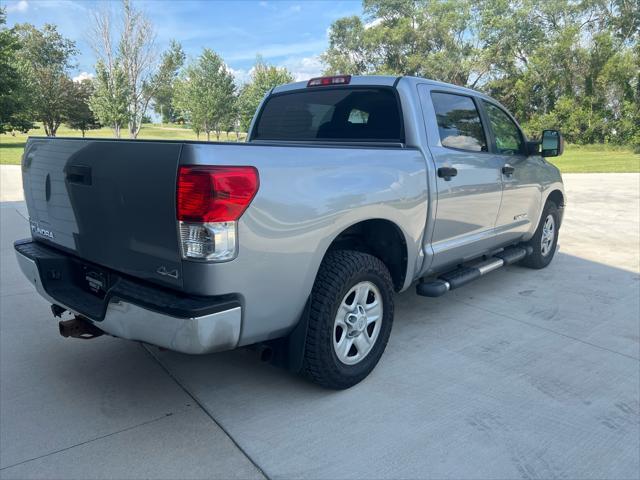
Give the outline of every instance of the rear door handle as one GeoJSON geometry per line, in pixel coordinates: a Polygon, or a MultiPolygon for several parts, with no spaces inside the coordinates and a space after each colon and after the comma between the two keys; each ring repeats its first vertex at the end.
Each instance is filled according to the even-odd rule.
{"type": "Polygon", "coordinates": [[[442,178],[446,181],[448,181],[452,179],[450,178],[457,176],[458,172],[456,168],[450,167],[442,167],[438,168],[437,173],[438,177],[442,178]]]}
{"type": "Polygon", "coordinates": [[[502,172],[503,174],[508,176],[513,174],[515,170],[516,169],[512,166],[508,164],[507,163],[504,167],[503,165],[502,172]]]}
{"type": "Polygon", "coordinates": [[[91,167],[83,165],[73,165],[66,167],[66,180],[70,183],[88,185],[92,185],[91,167]]]}

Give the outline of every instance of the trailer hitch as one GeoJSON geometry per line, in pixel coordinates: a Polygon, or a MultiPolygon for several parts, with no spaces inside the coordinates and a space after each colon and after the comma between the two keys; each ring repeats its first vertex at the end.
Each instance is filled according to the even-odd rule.
{"type": "Polygon", "coordinates": [[[65,320],[59,322],[59,329],[60,335],[66,338],[68,337],[84,339],[92,339],[100,336],[104,334],[104,332],[86,319],[76,315],[73,319],[65,320]]]}

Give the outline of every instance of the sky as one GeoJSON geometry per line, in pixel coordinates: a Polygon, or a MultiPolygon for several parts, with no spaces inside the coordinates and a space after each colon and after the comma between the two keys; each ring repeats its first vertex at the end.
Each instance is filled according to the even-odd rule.
{"type": "MultiPolygon", "coordinates": [[[[159,50],[164,50],[172,38],[180,42],[189,59],[195,59],[206,46],[221,55],[239,83],[246,81],[257,54],[261,55],[267,63],[288,68],[298,80],[304,80],[321,74],[323,68],[318,56],[328,47],[327,32],[332,22],[340,17],[362,14],[361,0],[334,1],[326,0],[266,0],[261,1],[239,0],[233,1],[211,0],[134,0],[134,6],[146,13],[155,27],[157,35],[156,42],[159,50]]],[[[72,73],[74,77],[83,77],[94,73],[95,58],[88,41],[92,10],[108,7],[119,7],[117,0],[0,0],[0,5],[7,9],[7,26],[27,22],[41,28],[45,23],[55,24],[64,36],[75,41],[80,53],[77,57],[77,66],[72,73]]]]}

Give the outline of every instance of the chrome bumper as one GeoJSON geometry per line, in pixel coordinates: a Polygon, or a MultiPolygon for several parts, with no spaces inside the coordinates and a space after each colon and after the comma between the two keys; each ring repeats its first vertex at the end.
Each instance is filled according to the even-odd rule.
{"type": "MultiPolygon", "coordinates": [[[[241,306],[208,315],[194,318],[178,318],[145,309],[133,304],[121,301],[110,303],[104,319],[100,321],[89,318],[92,323],[105,332],[116,337],[147,343],[188,354],[202,354],[233,349],[238,345],[241,328],[241,306]]],[[[49,296],[41,283],[37,265],[35,261],[16,251],[17,261],[23,273],[35,287],[39,294],[52,304],[57,304],[74,313],[73,309],[49,296]]]]}

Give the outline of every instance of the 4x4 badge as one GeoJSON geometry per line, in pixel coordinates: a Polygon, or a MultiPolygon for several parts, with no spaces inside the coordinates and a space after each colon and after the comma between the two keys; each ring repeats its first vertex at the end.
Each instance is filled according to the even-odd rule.
{"type": "Polygon", "coordinates": [[[168,276],[177,279],[179,275],[177,269],[171,270],[167,270],[165,266],[162,266],[157,269],[157,273],[163,276],[168,276]]]}

